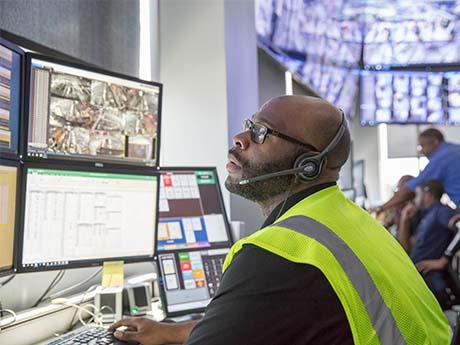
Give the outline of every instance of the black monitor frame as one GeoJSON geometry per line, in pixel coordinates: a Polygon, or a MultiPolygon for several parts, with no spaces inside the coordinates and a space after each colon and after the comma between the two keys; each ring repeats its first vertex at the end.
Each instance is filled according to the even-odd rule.
{"type": "Polygon", "coordinates": [[[117,165],[144,166],[149,166],[158,167],[160,160],[161,132],[162,104],[163,88],[163,84],[158,82],[148,81],[99,68],[92,65],[79,63],[72,61],[57,58],[33,53],[26,53],[25,58],[25,74],[24,105],[22,123],[23,123],[22,146],[21,153],[26,161],[43,161],[68,160],[72,164],[79,161],[84,162],[99,162],[117,165]],[[28,152],[29,135],[30,97],[32,90],[31,80],[32,66],[32,59],[36,59],[65,66],[95,73],[103,74],[112,77],[123,79],[134,82],[150,85],[159,88],[157,122],[157,136],[155,144],[155,165],[148,162],[118,158],[114,158],[97,156],[75,155],[67,155],[63,154],[57,155],[44,155],[30,156],[28,152]]]}
{"type": "Polygon", "coordinates": [[[19,55],[21,60],[20,65],[20,77],[19,112],[17,120],[18,124],[18,127],[15,140],[16,140],[16,150],[6,149],[0,147],[0,153],[2,158],[12,159],[16,159],[20,158],[20,154],[23,150],[22,145],[23,144],[21,138],[23,138],[23,124],[25,92],[25,51],[15,44],[3,37],[2,31],[0,29],[0,44],[10,49],[19,55]]]}
{"type": "MultiPolygon", "coordinates": [[[[157,272],[159,288],[159,299],[160,297],[162,307],[164,312],[167,317],[175,317],[193,314],[197,314],[204,313],[206,307],[190,309],[186,309],[181,311],[169,312],[167,306],[168,305],[167,301],[166,292],[165,288],[161,269],[160,265],[161,265],[157,255],[155,261],[157,272]]],[[[195,249],[191,250],[187,249],[181,250],[186,252],[201,251],[216,249],[231,249],[227,247],[222,248],[201,248],[197,250],[195,249]]],[[[163,252],[159,254],[173,254],[179,251],[170,251],[168,252],[163,252]]]]}
{"type": "MultiPolygon", "coordinates": [[[[22,273],[66,269],[101,266],[105,261],[123,261],[124,263],[151,262],[154,258],[156,254],[154,250],[152,256],[115,257],[74,261],[64,265],[43,266],[35,267],[24,267],[22,262],[23,246],[23,242],[25,223],[26,193],[27,181],[27,172],[29,168],[47,169],[56,170],[74,170],[86,172],[113,173],[132,174],[150,176],[157,176],[157,182],[156,209],[151,213],[158,219],[158,205],[159,199],[160,177],[156,169],[146,167],[142,168],[138,167],[134,168],[129,166],[117,165],[106,165],[86,166],[71,164],[67,161],[56,162],[54,159],[52,162],[43,161],[25,162],[21,174],[21,188],[22,192],[20,198],[20,206],[19,225],[17,235],[16,248],[16,271],[22,273]]],[[[153,231],[157,232],[158,221],[156,220],[153,231]]]]}
{"type": "Polygon", "coordinates": [[[16,168],[17,169],[16,184],[16,193],[15,208],[14,231],[13,254],[12,263],[11,267],[5,268],[0,268],[0,277],[3,276],[13,274],[16,270],[16,263],[18,243],[19,227],[20,215],[21,211],[20,206],[20,201],[22,194],[20,191],[22,171],[21,165],[19,161],[0,158],[0,165],[16,168]]]}
{"type": "MultiPolygon", "coordinates": [[[[213,171],[216,179],[216,184],[218,192],[220,206],[223,212],[224,221],[226,229],[230,244],[230,246],[235,242],[232,236],[231,227],[227,214],[224,202],[216,167],[159,167],[157,170],[161,178],[161,174],[170,172],[172,173],[176,172],[199,171],[213,171]]],[[[155,251],[156,255],[160,253],[173,253],[181,251],[198,251],[210,249],[215,249],[226,248],[229,246],[221,246],[201,248],[186,248],[170,250],[158,250],[158,242],[157,240],[158,234],[156,230],[155,237],[155,251]]],[[[158,212],[157,224],[159,221],[160,217],[158,212]]],[[[158,225],[157,228],[158,231],[158,225]]]]}

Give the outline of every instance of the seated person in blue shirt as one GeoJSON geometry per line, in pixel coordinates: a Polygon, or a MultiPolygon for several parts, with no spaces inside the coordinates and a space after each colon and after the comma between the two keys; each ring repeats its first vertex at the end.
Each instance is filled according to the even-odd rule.
{"type": "Polygon", "coordinates": [[[444,190],[441,182],[437,180],[430,180],[416,187],[416,192],[415,203],[408,204],[403,210],[398,235],[398,239],[413,261],[423,276],[428,286],[437,298],[441,305],[445,309],[450,307],[449,298],[446,289],[448,286],[445,269],[447,264],[447,260],[442,260],[445,251],[453,237],[453,233],[449,228],[449,221],[452,217],[455,211],[449,207],[441,203],[440,200],[444,190]],[[415,241],[411,241],[409,228],[412,219],[417,214],[417,210],[420,210],[421,218],[416,230],[415,237],[415,241]]]}
{"type": "Polygon", "coordinates": [[[429,163],[425,168],[417,177],[409,181],[383,205],[371,210],[378,213],[388,210],[401,204],[410,199],[413,195],[417,186],[429,180],[440,180],[443,184],[446,193],[456,205],[460,205],[460,145],[446,142],[442,133],[438,130],[434,128],[430,128],[419,134],[419,150],[429,159],[429,163]]]}

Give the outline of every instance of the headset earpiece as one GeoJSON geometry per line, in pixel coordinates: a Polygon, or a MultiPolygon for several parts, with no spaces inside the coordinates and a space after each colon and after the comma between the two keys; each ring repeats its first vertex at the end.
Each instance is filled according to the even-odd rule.
{"type": "Polygon", "coordinates": [[[322,171],[324,163],[324,157],[320,154],[315,154],[309,153],[305,153],[298,156],[294,164],[294,169],[298,169],[302,171],[296,173],[296,178],[302,182],[308,182],[318,178],[322,171]]]}

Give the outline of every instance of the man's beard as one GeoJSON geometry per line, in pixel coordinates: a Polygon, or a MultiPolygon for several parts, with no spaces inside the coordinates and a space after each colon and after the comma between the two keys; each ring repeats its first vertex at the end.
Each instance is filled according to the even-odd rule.
{"type": "MultiPolygon", "coordinates": [[[[288,191],[295,183],[295,175],[286,175],[284,176],[278,176],[255,182],[250,182],[241,186],[239,183],[241,179],[234,180],[229,175],[225,182],[225,187],[232,193],[242,196],[242,197],[255,202],[262,202],[288,191]]],[[[297,154],[293,155],[293,157],[288,157],[275,162],[273,161],[255,165],[242,158],[239,153],[234,147],[228,153],[232,154],[241,166],[242,172],[242,179],[248,179],[271,173],[293,168],[294,161],[297,154]]]]}

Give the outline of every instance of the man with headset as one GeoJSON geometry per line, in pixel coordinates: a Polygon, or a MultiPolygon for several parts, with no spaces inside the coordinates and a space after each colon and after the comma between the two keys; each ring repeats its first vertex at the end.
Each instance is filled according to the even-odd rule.
{"type": "Polygon", "coordinates": [[[267,102],[252,118],[245,121],[244,131],[234,136],[234,147],[229,151],[227,189],[257,203],[267,218],[260,231],[235,243],[226,259],[220,288],[208,306],[202,321],[176,324],[157,323],[146,319],[126,319],[115,324],[109,329],[113,331],[120,326],[128,327],[122,332],[116,330],[115,335],[119,339],[149,344],[185,343],[190,344],[309,344],[320,345],[375,344],[390,345],[449,344],[449,325],[438,304],[404,251],[388,232],[364,211],[347,199],[336,186],[340,170],[348,158],[350,147],[350,135],[343,113],[326,101],[317,98],[298,96],[283,96],[267,102]]]}

